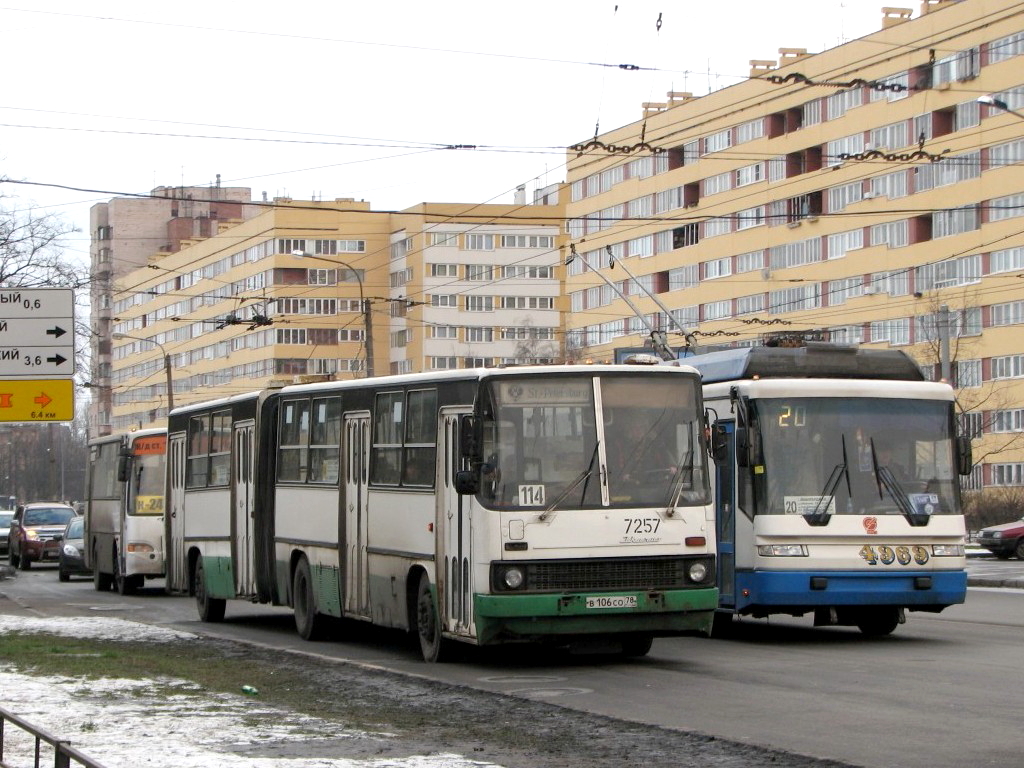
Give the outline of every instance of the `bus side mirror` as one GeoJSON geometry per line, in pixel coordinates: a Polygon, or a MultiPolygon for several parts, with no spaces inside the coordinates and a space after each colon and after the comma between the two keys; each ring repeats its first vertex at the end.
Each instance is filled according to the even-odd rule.
{"type": "Polygon", "coordinates": [[[724,462],[728,456],[728,433],[724,426],[716,424],[712,429],[711,438],[711,454],[713,459],[718,463],[724,462]]]}
{"type": "Polygon", "coordinates": [[[460,432],[459,436],[461,457],[471,463],[478,463],[480,460],[480,442],[478,436],[477,423],[475,418],[470,415],[463,415],[460,419],[460,432]]]}
{"type": "Polygon", "coordinates": [[[973,455],[971,439],[967,436],[958,436],[956,440],[956,457],[959,475],[970,475],[973,468],[973,455]]]}
{"type": "Polygon", "coordinates": [[[479,478],[479,472],[474,470],[460,470],[455,473],[454,486],[457,493],[461,495],[475,495],[479,490],[480,485],[479,478]]]}
{"type": "Polygon", "coordinates": [[[130,474],[131,454],[123,452],[119,455],[118,466],[118,481],[123,483],[128,481],[130,478],[130,474]]]}

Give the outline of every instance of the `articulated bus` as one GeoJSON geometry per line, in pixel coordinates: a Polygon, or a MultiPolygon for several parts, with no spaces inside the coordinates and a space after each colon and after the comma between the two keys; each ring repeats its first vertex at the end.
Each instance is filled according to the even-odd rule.
{"type": "Polygon", "coordinates": [[[766,617],[774,614],[813,615],[815,625],[857,626],[865,635],[887,635],[905,620],[905,610],[936,612],[966,599],[965,530],[958,475],[971,472],[970,439],[958,438],[953,389],[947,384],[926,381],[914,361],[902,352],[814,344],[799,348],[742,348],[687,357],[682,361],[702,372],[705,404],[712,418],[720,612],[716,617],[716,632],[727,630],[734,616],[766,617]]]}
{"type": "Polygon", "coordinates": [[[470,643],[614,641],[625,655],[645,655],[654,636],[710,632],[716,605],[714,535],[699,377],[692,369],[561,366],[463,370],[295,385],[178,408],[170,416],[168,452],[168,589],[194,594],[202,621],[222,621],[228,598],[293,607],[298,634],[307,639],[324,634],[325,617],[341,617],[414,632],[425,660],[437,662],[455,641],[470,643]]]}
{"type": "Polygon", "coordinates": [[[164,502],[166,430],[151,428],[90,440],[85,521],[85,558],[93,573],[95,589],[102,591],[115,587],[120,594],[134,593],[148,579],[164,577],[164,502]]]}

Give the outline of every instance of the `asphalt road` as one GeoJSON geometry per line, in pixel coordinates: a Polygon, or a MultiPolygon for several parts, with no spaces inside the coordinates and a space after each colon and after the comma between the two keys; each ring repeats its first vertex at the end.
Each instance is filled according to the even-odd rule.
{"type": "Polygon", "coordinates": [[[226,622],[216,625],[198,623],[192,601],[149,588],[143,596],[123,598],[114,593],[97,594],[88,580],[60,584],[51,568],[37,568],[0,583],[0,612],[27,612],[40,615],[111,615],[258,644],[298,654],[380,668],[631,721],[708,734],[745,743],[866,766],[891,765],[920,768],[1020,765],[1022,746],[1018,714],[1024,709],[1024,666],[1020,663],[1024,610],[1024,590],[980,584],[1019,584],[1024,577],[1024,562],[983,557],[970,559],[971,587],[967,602],[937,615],[912,613],[890,638],[867,639],[851,628],[812,628],[809,618],[743,622],[731,639],[677,638],[657,640],[649,657],[633,660],[531,649],[469,650],[457,664],[425,665],[404,635],[339,621],[334,640],[307,644],[296,636],[290,610],[230,602],[226,622]]]}

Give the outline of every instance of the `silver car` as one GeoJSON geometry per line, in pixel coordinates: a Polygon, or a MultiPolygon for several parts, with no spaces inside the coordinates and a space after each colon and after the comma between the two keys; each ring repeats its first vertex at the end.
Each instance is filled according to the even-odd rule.
{"type": "Polygon", "coordinates": [[[8,550],[8,537],[11,521],[14,515],[14,510],[2,510],[0,513],[0,553],[6,554],[8,550]]]}

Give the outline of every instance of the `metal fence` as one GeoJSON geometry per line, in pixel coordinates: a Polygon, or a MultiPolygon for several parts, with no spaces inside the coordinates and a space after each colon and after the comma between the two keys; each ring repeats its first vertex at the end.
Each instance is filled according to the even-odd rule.
{"type": "Polygon", "coordinates": [[[33,768],[40,768],[45,765],[51,765],[55,768],[69,768],[73,764],[89,768],[105,768],[102,764],[88,757],[71,746],[69,741],[60,739],[44,730],[36,727],[0,706],[0,768],[22,768],[6,761],[4,751],[7,725],[13,725],[34,737],[34,757],[33,768]],[[51,762],[45,755],[51,748],[53,756],[51,762]]]}

